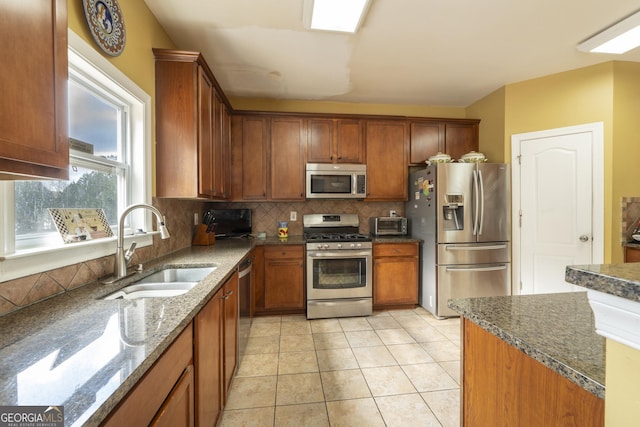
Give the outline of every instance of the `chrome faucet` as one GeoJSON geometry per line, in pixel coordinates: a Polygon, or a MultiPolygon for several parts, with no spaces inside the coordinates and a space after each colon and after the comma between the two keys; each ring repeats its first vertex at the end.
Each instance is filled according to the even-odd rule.
{"type": "Polygon", "coordinates": [[[112,282],[127,276],[127,268],[132,258],[135,251],[136,244],[134,241],[130,248],[125,252],[124,247],[124,220],[129,213],[135,209],[142,208],[149,210],[156,215],[158,226],[158,230],[162,239],[166,239],[170,237],[169,232],[165,224],[164,217],[160,211],[152,205],[144,204],[135,204],[127,207],[122,213],[119,219],[117,247],[115,257],[115,278],[110,282],[112,282]]]}

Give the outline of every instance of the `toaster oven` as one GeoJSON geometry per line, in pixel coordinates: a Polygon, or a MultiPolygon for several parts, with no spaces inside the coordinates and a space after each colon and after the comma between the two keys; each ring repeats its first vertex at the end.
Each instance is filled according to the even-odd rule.
{"type": "Polygon", "coordinates": [[[370,219],[370,234],[377,236],[402,236],[407,235],[407,218],[403,217],[375,217],[370,219]]]}

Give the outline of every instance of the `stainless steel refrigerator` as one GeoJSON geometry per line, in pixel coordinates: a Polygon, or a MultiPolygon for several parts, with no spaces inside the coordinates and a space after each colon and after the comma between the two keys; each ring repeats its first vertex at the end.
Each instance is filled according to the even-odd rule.
{"type": "Polygon", "coordinates": [[[509,165],[492,163],[444,163],[429,166],[425,169],[409,174],[409,198],[405,211],[411,236],[422,240],[421,252],[420,305],[438,317],[458,316],[455,312],[447,307],[447,301],[452,298],[511,295],[510,242],[510,186],[509,165]]]}

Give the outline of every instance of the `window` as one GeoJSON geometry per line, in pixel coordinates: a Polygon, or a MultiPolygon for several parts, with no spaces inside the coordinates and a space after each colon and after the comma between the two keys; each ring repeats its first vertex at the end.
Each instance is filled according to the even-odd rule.
{"type": "MultiPolygon", "coordinates": [[[[70,177],[69,181],[20,181],[0,183],[0,198],[6,202],[0,212],[0,282],[6,280],[110,254],[115,251],[115,238],[100,239],[92,242],[64,244],[48,212],[48,208],[103,208],[113,231],[117,234],[118,213],[131,203],[150,203],[150,183],[147,177],[150,170],[150,97],[78,36],[69,31],[69,73],[68,96],[69,101],[70,177]],[[38,261],[34,263],[32,257],[38,255],[38,261]]],[[[141,211],[128,216],[125,231],[135,228],[150,229],[150,216],[141,211]]],[[[137,239],[138,246],[151,244],[151,236],[145,239],[137,239]]]]}

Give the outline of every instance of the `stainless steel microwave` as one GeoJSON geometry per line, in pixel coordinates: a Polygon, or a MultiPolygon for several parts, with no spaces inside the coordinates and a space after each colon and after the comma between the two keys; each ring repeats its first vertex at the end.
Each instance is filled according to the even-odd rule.
{"type": "Polygon", "coordinates": [[[366,196],[366,165],[360,164],[306,164],[306,199],[364,199],[366,196]]]}
{"type": "Polygon", "coordinates": [[[370,218],[370,234],[378,236],[402,236],[407,235],[407,218],[401,217],[377,217],[373,218],[370,218]]]}

